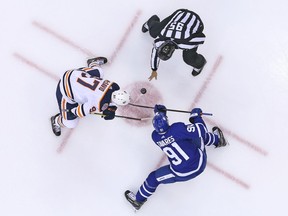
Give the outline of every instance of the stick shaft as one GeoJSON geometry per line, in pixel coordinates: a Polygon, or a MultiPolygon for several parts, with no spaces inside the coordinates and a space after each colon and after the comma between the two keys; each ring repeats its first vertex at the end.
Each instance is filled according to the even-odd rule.
{"type": "MultiPolygon", "coordinates": [[[[143,121],[148,120],[153,118],[151,117],[142,118],[128,117],[130,116],[115,115],[115,117],[128,119],[132,120],[143,121]]],[[[98,115],[102,117],[106,116],[102,113],[93,112],[90,114],[98,115]]],[[[69,110],[67,109],[63,110],[62,109],[62,113],[63,111],[65,112],[69,112],[69,110]]]]}
{"type": "MultiPolygon", "coordinates": [[[[126,116],[119,115],[115,115],[115,117],[128,119],[131,120],[143,121],[148,120],[153,118],[147,117],[149,118],[138,118],[126,116]]],[[[103,116],[103,117],[106,116],[101,113],[91,113],[96,115],[103,116]]]]}
{"type": "MultiPolygon", "coordinates": [[[[166,111],[178,112],[185,113],[191,113],[191,111],[178,110],[174,109],[166,109],[166,111]]],[[[145,108],[154,109],[154,107],[142,105],[134,104],[130,103],[128,104],[133,106],[145,108]]],[[[202,113],[202,115],[208,115],[212,116],[214,114],[210,113],[202,113]]]]}

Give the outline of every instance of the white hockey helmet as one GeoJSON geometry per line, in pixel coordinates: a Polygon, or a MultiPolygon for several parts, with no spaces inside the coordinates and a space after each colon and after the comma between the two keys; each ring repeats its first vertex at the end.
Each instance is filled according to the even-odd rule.
{"type": "Polygon", "coordinates": [[[120,106],[122,106],[127,105],[130,101],[130,94],[125,91],[119,90],[113,92],[111,98],[112,102],[120,106]]]}

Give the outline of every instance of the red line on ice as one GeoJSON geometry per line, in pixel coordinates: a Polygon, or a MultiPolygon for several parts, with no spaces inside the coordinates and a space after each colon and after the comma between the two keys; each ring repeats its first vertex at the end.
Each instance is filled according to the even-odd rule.
{"type": "MultiPolygon", "coordinates": [[[[199,101],[203,95],[208,86],[216,72],[218,68],[222,61],[223,57],[220,54],[216,60],[211,71],[211,72],[208,77],[199,90],[191,106],[191,108],[196,107],[196,105],[199,101]]],[[[250,148],[250,149],[256,151],[254,152],[264,155],[265,157],[268,153],[267,151],[252,143],[243,138],[229,130],[225,129],[221,126],[221,130],[223,128],[223,132],[224,131],[226,135],[230,135],[241,143],[250,148]]],[[[212,121],[212,120],[207,118],[207,119],[204,120],[213,125],[219,125],[217,122],[217,124],[212,121]]]]}
{"type": "MultiPolygon", "coordinates": [[[[207,167],[208,167],[214,170],[215,171],[219,174],[220,174],[230,180],[242,187],[246,189],[249,189],[250,187],[249,185],[240,179],[227,172],[220,168],[216,166],[211,163],[207,162],[207,167]]],[[[162,166],[162,165],[166,159],[166,156],[163,156],[158,163],[156,167],[156,169],[162,166]]]]}
{"type": "Polygon", "coordinates": [[[262,148],[254,144],[240,136],[234,133],[230,130],[224,127],[218,123],[215,122],[210,119],[206,118],[205,121],[206,122],[207,122],[211,125],[218,125],[224,133],[226,136],[230,136],[232,137],[241,143],[257,153],[262,154],[260,155],[267,156],[268,154],[268,152],[262,148]]]}
{"type": "Polygon", "coordinates": [[[208,85],[212,79],[212,78],[216,72],[218,68],[222,61],[223,58],[220,54],[216,60],[216,62],[215,62],[211,71],[211,72],[208,77],[205,81],[202,86],[199,90],[191,106],[191,109],[195,107],[196,107],[196,105],[199,101],[202,96],[207,88],[208,85]]]}
{"type": "Polygon", "coordinates": [[[50,72],[43,68],[38,65],[30,60],[21,55],[17,53],[14,53],[13,56],[19,60],[25,63],[31,67],[34,67],[32,68],[36,69],[47,76],[55,80],[59,80],[59,77],[50,72]]]}
{"type": "Polygon", "coordinates": [[[142,12],[143,11],[139,10],[136,13],[136,14],[132,20],[130,24],[126,30],[123,37],[122,38],[116,48],[109,60],[110,62],[111,63],[112,63],[119,52],[123,46],[126,41],[128,37],[128,36],[138,20],[138,19],[142,12]]]}
{"type": "MultiPolygon", "coordinates": [[[[81,47],[71,40],[66,37],[61,35],[55,31],[41,23],[37,21],[33,21],[32,24],[36,27],[51,35],[55,37],[61,41],[69,45],[78,50],[79,50],[88,56],[95,56],[92,51],[89,50],[81,47]]],[[[138,19],[142,12],[141,10],[138,10],[132,20],[125,32],[123,37],[121,39],[115,50],[109,60],[110,65],[114,60],[122,48],[128,37],[128,36],[134,27],[136,22],[138,21],[138,19]]]]}
{"type": "MultiPolygon", "coordinates": [[[[210,73],[208,77],[199,90],[191,106],[191,108],[196,107],[195,105],[198,103],[207,88],[213,77],[216,73],[223,59],[223,58],[220,54],[216,60],[210,73]]],[[[211,164],[212,163],[207,163],[208,166],[222,175],[228,179],[233,181],[239,185],[247,189],[249,189],[249,188],[248,184],[242,181],[238,178],[229,173],[224,171],[220,168],[216,166],[211,164]]],[[[241,143],[247,144],[245,143],[247,142],[243,139],[240,140],[240,144],[241,143]]],[[[207,121],[206,119],[205,121],[207,121]]],[[[209,122],[209,119],[208,120],[209,122]]]]}
{"type": "Polygon", "coordinates": [[[216,166],[211,163],[207,162],[207,167],[209,167],[215,171],[222,175],[228,179],[234,182],[240,186],[246,189],[248,189],[251,187],[248,184],[238,178],[237,178],[231,174],[216,166]]]}
{"type": "Polygon", "coordinates": [[[70,137],[72,135],[73,129],[68,129],[68,130],[63,139],[61,143],[57,149],[58,154],[59,153],[62,153],[63,151],[63,150],[67,144],[70,137]]]}
{"type": "Polygon", "coordinates": [[[91,51],[85,48],[83,48],[78,45],[66,37],[65,37],[54,31],[52,29],[37,21],[33,21],[32,24],[36,27],[51,35],[55,37],[61,41],[69,45],[78,50],[79,50],[88,56],[96,56],[91,51]]]}

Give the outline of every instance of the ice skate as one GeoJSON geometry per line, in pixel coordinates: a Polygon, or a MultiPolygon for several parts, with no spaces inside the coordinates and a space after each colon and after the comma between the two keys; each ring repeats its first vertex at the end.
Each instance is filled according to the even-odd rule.
{"type": "Polygon", "coordinates": [[[57,115],[53,116],[50,118],[51,122],[52,129],[53,133],[57,136],[60,136],[61,134],[61,127],[57,125],[55,120],[60,114],[58,113],[57,115]]]}
{"type": "Polygon", "coordinates": [[[128,190],[126,191],[125,192],[125,197],[130,204],[132,205],[135,210],[135,211],[140,209],[142,206],[146,201],[142,202],[138,202],[136,199],[136,197],[134,193],[128,190]]]}
{"type": "Polygon", "coordinates": [[[198,69],[197,68],[193,68],[192,72],[192,76],[196,76],[200,74],[202,71],[204,67],[207,62],[204,58],[204,63],[202,67],[198,69]]]}
{"type": "Polygon", "coordinates": [[[148,31],[148,22],[145,22],[142,26],[142,32],[145,33],[148,31]]]}
{"type": "Polygon", "coordinates": [[[107,63],[108,61],[106,57],[92,57],[94,58],[89,58],[87,61],[87,63],[88,67],[100,66],[107,63]]]}
{"type": "Polygon", "coordinates": [[[225,138],[223,133],[221,129],[215,126],[215,127],[212,128],[213,133],[219,137],[219,142],[217,146],[216,147],[216,148],[221,147],[223,147],[227,145],[228,143],[225,138]]]}

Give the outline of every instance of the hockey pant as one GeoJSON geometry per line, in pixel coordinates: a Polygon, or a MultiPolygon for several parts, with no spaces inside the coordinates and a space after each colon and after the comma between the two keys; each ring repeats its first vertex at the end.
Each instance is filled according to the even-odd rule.
{"type": "Polygon", "coordinates": [[[70,110],[78,106],[78,103],[68,103],[63,96],[60,90],[60,81],[57,86],[56,92],[56,96],[60,112],[61,115],[59,116],[60,120],[56,120],[59,122],[60,121],[65,127],[70,128],[74,128],[77,126],[79,119],[78,117],[69,111],[70,110]]]}
{"type": "Polygon", "coordinates": [[[206,61],[206,60],[203,55],[197,53],[197,49],[199,47],[196,47],[196,48],[187,50],[183,50],[182,57],[183,57],[183,61],[187,64],[193,67],[193,68],[200,69],[205,65],[206,61]]]}

